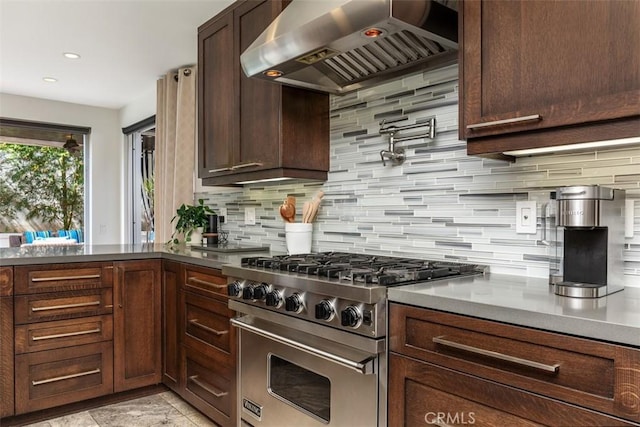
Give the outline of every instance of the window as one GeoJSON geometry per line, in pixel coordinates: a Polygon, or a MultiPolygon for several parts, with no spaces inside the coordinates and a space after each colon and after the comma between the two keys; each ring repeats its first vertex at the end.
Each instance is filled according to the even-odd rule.
{"type": "Polygon", "coordinates": [[[154,224],[154,178],[155,146],[155,115],[145,120],[123,129],[129,145],[129,202],[130,206],[129,215],[130,243],[134,244],[154,242],[155,229],[154,224]]]}
{"type": "Polygon", "coordinates": [[[9,238],[14,235],[23,236],[22,243],[33,243],[26,241],[25,236],[64,237],[73,235],[78,244],[84,241],[85,204],[84,183],[85,179],[84,156],[84,147],[90,132],[90,128],[0,118],[0,246],[9,246],[16,240],[9,238]]]}

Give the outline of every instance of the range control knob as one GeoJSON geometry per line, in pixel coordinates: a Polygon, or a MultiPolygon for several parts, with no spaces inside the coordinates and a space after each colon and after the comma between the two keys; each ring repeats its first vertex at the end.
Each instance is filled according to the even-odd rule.
{"type": "Polygon", "coordinates": [[[355,327],[359,326],[362,319],[359,309],[353,306],[349,306],[343,310],[342,309],[341,316],[341,326],[355,327]]]}
{"type": "Polygon", "coordinates": [[[228,292],[228,296],[232,296],[234,297],[239,296],[242,289],[240,282],[236,280],[228,285],[227,288],[228,292]]]}
{"type": "Polygon", "coordinates": [[[274,290],[269,292],[268,292],[266,296],[266,305],[272,307],[280,307],[282,304],[282,298],[280,292],[274,290]]]}
{"type": "Polygon", "coordinates": [[[242,289],[242,299],[247,300],[253,300],[254,298],[254,286],[247,286],[242,289]]]}
{"type": "Polygon", "coordinates": [[[300,295],[297,293],[295,293],[290,296],[286,298],[285,299],[285,307],[286,311],[290,311],[298,313],[302,311],[303,305],[302,299],[300,295]]]}
{"type": "Polygon", "coordinates": [[[263,283],[262,284],[255,286],[253,292],[253,298],[257,300],[264,300],[266,296],[269,289],[267,284],[263,283]]]}
{"type": "Polygon", "coordinates": [[[315,318],[322,320],[330,320],[333,316],[334,312],[333,308],[331,304],[328,300],[323,300],[315,305],[315,318]]]}

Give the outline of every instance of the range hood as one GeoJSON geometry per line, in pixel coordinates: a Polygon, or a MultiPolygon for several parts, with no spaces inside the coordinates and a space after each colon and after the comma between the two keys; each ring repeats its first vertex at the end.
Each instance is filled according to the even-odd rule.
{"type": "Polygon", "coordinates": [[[241,56],[242,69],[247,76],[264,79],[287,85],[336,94],[342,94],[420,69],[430,69],[454,63],[457,58],[457,0],[293,0],[284,10],[241,56]]]}

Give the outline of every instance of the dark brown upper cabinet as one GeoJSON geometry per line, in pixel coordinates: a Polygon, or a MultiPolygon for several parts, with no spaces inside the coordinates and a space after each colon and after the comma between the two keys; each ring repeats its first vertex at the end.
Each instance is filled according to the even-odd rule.
{"type": "Polygon", "coordinates": [[[640,14],[640,1],[493,1],[467,0],[461,3],[460,24],[460,138],[467,140],[468,154],[496,157],[507,151],[640,136],[640,130],[640,14]]]}
{"type": "Polygon", "coordinates": [[[273,0],[269,1],[238,1],[198,28],[198,155],[199,175],[205,185],[227,185],[249,181],[284,178],[326,180],[329,167],[329,95],[280,85],[244,76],[240,63],[240,55],[261,33],[282,10],[288,2],[273,0]]]}

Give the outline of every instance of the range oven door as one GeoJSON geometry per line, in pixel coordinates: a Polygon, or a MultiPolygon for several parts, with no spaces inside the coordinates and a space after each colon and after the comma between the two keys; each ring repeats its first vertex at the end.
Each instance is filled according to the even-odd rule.
{"type": "Polygon", "coordinates": [[[381,355],[368,353],[307,333],[250,316],[232,319],[233,325],[240,328],[239,395],[242,421],[253,426],[341,426],[357,425],[375,426],[379,425],[379,375],[381,355]]]}

